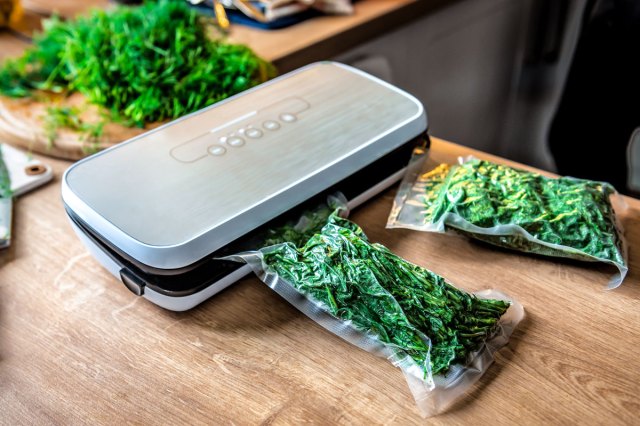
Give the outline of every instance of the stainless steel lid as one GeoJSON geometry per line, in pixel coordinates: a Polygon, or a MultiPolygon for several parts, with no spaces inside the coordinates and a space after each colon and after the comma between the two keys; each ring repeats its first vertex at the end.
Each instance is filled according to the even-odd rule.
{"type": "Polygon", "coordinates": [[[423,107],[415,98],[392,86],[362,72],[337,63],[323,62],[305,67],[88,158],[73,165],[63,177],[63,199],[69,208],[93,229],[132,257],[149,266],[171,269],[189,265],[344,178],[426,130],[426,117],[423,107]]]}

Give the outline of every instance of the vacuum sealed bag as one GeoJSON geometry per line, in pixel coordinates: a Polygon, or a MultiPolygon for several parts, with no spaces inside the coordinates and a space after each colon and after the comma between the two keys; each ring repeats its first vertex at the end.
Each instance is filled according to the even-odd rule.
{"type": "Polygon", "coordinates": [[[396,197],[387,225],[388,228],[401,227],[424,231],[441,232],[452,230],[492,244],[525,252],[613,264],[619,271],[609,283],[609,289],[619,286],[627,273],[626,248],[622,235],[622,229],[616,219],[612,202],[618,195],[610,184],[568,177],[550,178],[539,174],[469,157],[461,160],[459,165],[442,164],[429,171],[424,172],[425,158],[419,154],[414,156],[396,197]]]}
{"type": "Polygon", "coordinates": [[[471,294],[454,287],[435,273],[406,261],[379,244],[372,244],[357,225],[339,216],[336,210],[322,228],[302,245],[287,242],[232,256],[226,259],[246,262],[267,285],[309,317],[328,330],[360,348],[386,358],[403,371],[418,405],[424,416],[435,415],[448,407],[484,373],[493,360],[493,353],[507,343],[509,336],[524,314],[522,306],[502,293],[492,290],[471,294]]]}
{"type": "Polygon", "coordinates": [[[9,171],[4,161],[2,147],[0,144],[0,248],[5,248],[9,246],[11,237],[12,198],[13,194],[11,188],[11,181],[9,171]]]}

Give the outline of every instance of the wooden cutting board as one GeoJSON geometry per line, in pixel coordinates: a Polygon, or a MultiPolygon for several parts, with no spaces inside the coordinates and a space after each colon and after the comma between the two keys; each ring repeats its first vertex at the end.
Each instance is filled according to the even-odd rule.
{"type": "Polygon", "coordinates": [[[88,105],[84,97],[80,94],[75,94],[69,97],[50,95],[39,96],[37,100],[30,98],[16,99],[4,97],[0,97],[0,138],[8,142],[33,152],[64,159],[73,160],[80,159],[92,153],[109,147],[138,135],[159,125],[155,124],[149,125],[144,128],[131,128],[115,123],[109,123],[105,125],[103,134],[98,142],[88,141],[86,135],[66,128],[57,129],[54,136],[47,128],[46,124],[47,108],[51,105],[77,107],[82,111],[80,117],[83,121],[91,123],[101,119],[98,107],[88,105]]]}

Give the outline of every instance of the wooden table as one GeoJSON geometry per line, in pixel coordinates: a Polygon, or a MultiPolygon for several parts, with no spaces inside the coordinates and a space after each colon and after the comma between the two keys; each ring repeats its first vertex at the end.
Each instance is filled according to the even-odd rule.
{"type": "MultiPolygon", "coordinates": [[[[0,423],[121,423],[298,424],[306,420],[316,423],[422,423],[401,372],[386,361],[349,345],[315,324],[253,277],[245,279],[191,311],[179,313],[168,312],[132,294],[88,255],[67,224],[60,197],[60,177],[69,162],[46,160],[54,166],[56,181],[16,201],[15,239],[11,249],[0,252],[0,423]]],[[[363,227],[372,240],[381,242],[405,258],[429,268],[469,291],[495,287],[517,298],[525,307],[527,316],[477,387],[449,412],[432,420],[436,423],[589,423],[630,424],[638,421],[640,380],[640,261],[640,201],[628,199],[629,209],[622,217],[631,249],[629,277],[621,287],[613,291],[603,290],[612,270],[594,265],[535,257],[498,250],[459,237],[383,228],[396,188],[355,211],[351,218],[363,227]]],[[[435,139],[432,151],[433,160],[450,162],[472,150],[435,139]]]]}
{"type": "MultiPolygon", "coordinates": [[[[60,178],[68,162],[44,159],[54,167],[55,182],[16,200],[13,247],[0,252],[0,424],[37,423],[238,424],[361,423],[424,424],[400,372],[386,361],[353,347],[311,322],[255,278],[245,279],[190,312],[168,312],[135,296],[106,272],[87,253],[68,226],[60,198],[60,178]]],[[[610,292],[603,289],[613,270],[607,267],[531,256],[499,250],[458,237],[383,228],[396,188],[356,210],[351,218],[363,227],[372,240],[381,242],[405,258],[429,268],[469,291],[495,287],[520,300],[528,315],[479,384],[447,413],[430,420],[436,424],[588,423],[625,424],[638,423],[640,383],[640,257],[640,201],[627,199],[629,207],[621,216],[631,248],[629,276],[621,288],[610,292]]],[[[493,157],[435,139],[431,158],[452,163],[457,156],[472,153],[482,158],[493,157]]],[[[0,37],[2,54],[19,48],[0,37]]]]}
{"type": "MultiPolygon", "coordinates": [[[[232,41],[247,44],[261,56],[275,63],[280,72],[286,72],[312,62],[329,59],[363,42],[368,41],[437,9],[455,2],[457,0],[360,0],[354,5],[355,13],[350,16],[328,16],[311,19],[282,30],[268,31],[232,24],[229,35],[232,41]]],[[[54,11],[59,14],[69,17],[93,7],[107,7],[114,4],[108,0],[55,0],[22,0],[27,10],[27,18],[20,31],[28,33],[38,24],[38,20],[33,18],[34,11],[41,15],[46,15],[54,11]]],[[[25,43],[15,40],[17,46],[25,43]]],[[[0,45],[4,37],[0,35],[0,45]]],[[[6,53],[0,51],[0,56],[6,53]]],[[[5,40],[10,36],[4,35],[5,40]]]]}

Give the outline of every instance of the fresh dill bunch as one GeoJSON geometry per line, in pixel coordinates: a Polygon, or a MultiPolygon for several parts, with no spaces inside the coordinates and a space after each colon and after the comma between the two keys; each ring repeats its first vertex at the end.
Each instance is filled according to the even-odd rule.
{"type": "Polygon", "coordinates": [[[56,16],[44,22],[44,32],[34,37],[34,44],[19,58],[6,61],[0,68],[0,94],[12,97],[27,97],[38,91],[68,94],[79,91],[91,102],[109,110],[112,118],[126,125],[143,126],[148,123],[174,119],[202,108],[261,83],[275,76],[275,68],[243,45],[231,44],[221,39],[210,39],[204,19],[182,1],[161,0],[157,2],[148,2],[138,7],[118,7],[109,11],[97,10],[71,21],[64,21],[56,16]]]}

